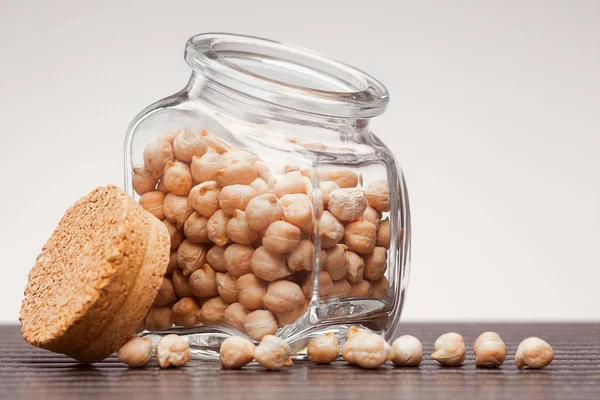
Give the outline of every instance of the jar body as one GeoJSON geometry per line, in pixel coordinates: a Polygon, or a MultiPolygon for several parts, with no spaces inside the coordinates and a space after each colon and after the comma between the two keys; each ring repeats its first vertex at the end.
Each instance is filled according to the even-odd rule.
{"type": "Polygon", "coordinates": [[[410,224],[408,198],[402,173],[391,151],[370,131],[368,118],[342,118],[310,115],[276,105],[236,97],[195,70],[185,89],[148,107],[131,123],[125,145],[126,191],[168,226],[172,234],[172,258],[163,287],[146,320],[144,334],[157,335],[176,333],[187,336],[194,355],[202,357],[214,357],[221,341],[231,335],[246,335],[255,341],[268,332],[284,338],[299,355],[314,335],[335,331],[342,340],[349,325],[361,325],[391,338],[398,324],[407,285],[410,247],[410,224]]]}

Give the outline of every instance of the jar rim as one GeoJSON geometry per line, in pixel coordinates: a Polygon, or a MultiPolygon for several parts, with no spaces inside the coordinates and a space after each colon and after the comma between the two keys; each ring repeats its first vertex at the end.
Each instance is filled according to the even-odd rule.
{"type": "Polygon", "coordinates": [[[383,113],[389,100],[389,93],[383,84],[363,71],[319,53],[297,46],[251,36],[222,33],[203,33],[191,37],[186,44],[185,59],[191,68],[222,88],[253,99],[302,112],[325,116],[347,118],[370,118],[383,113]]]}

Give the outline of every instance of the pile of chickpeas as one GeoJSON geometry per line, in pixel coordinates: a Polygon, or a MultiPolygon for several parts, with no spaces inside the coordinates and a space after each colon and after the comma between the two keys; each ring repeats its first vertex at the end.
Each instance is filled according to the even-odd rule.
{"type": "Polygon", "coordinates": [[[142,328],[152,331],[166,330],[172,326],[227,325],[258,341],[299,318],[306,312],[312,290],[316,238],[320,241],[318,292],[321,299],[349,297],[383,299],[388,296],[388,282],[385,276],[390,238],[390,221],[382,215],[390,210],[389,186],[386,180],[373,181],[366,189],[358,188],[360,177],[352,171],[343,169],[312,172],[288,166],[276,172],[254,154],[228,145],[206,131],[196,132],[187,129],[167,131],[146,146],[144,153],[144,165],[134,169],[133,186],[142,207],[164,222],[170,234],[172,254],[164,281],[142,328]],[[320,190],[313,190],[310,177],[313,172],[317,175],[320,190]]]}

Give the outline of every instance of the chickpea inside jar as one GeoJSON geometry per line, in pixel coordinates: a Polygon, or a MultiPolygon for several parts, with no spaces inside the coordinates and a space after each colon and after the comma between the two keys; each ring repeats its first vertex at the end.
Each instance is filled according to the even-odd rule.
{"type": "Polygon", "coordinates": [[[410,238],[410,222],[406,187],[393,153],[370,131],[370,120],[384,112],[389,97],[384,85],[365,73],[311,51],[258,38],[223,34],[200,34],[188,40],[185,57],[193,72],[185,89],[146,108],[131,124],[126,141],[126,187],[141,205],[167,226],[171,241],[171,255],[164,282],[140,330],[142,336],[175,333],[188,336],[193,357],[214,356],[215,345],[230,336],[243,336],[257,343],[268,334],[287,340],[294,354],[302,353],[314,335],[327,331],[344,338],[348,326],[362,324],[372,330],[392,336],[399,320],[408,278],[410,238]]]}

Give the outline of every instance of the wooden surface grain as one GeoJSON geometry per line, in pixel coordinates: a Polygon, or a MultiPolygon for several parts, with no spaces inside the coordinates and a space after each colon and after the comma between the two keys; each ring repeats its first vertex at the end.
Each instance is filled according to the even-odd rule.
{"type": "Polygon", "coordinates": [[[600,323],[499,324],[495,323],[459,324],[458,323],[402,324],[398,334],[412,334],[422,340],[424,349],[424,359],[420,368],[399,368],[387,365],[377,370],[365,370],[348,366],[342,359],[329,366],[319,366],[306,361],[296,362],[294,366],[278,372],[267,371],[254,363],[239,371],[222,371],[216,362],[191,361],[185,368],[160,370],[154,360],[146,369],[129,369],[118,361],[115,356],[93,366],[81,365],[66,357],[32,347],[24,342],[17,326],[0,326],[0,399],[68,398],[73,399],[205,399],[209,400],[226,398],[239,399],[401,399],[416,398],[465,399],[469,398],[488,399],[496,398],[527,399],[600,399],[600,323]],[[503,367],[492,369],[479,369],[474,366],[472,344],[478,334],[489,330],[498,331],[508,346],[508,355],[503,367]],[[519,342],[528,336],[538,336],[546,340],[554,347],[555,359],[550,366],[542,370],[518,370],[514,364],[514,353],[519,342]],[[464,335],[467,345],[467,358],[463,366],[455,368],[441,367],[429,357],[436,337],[451,330],[464,335]]]}

